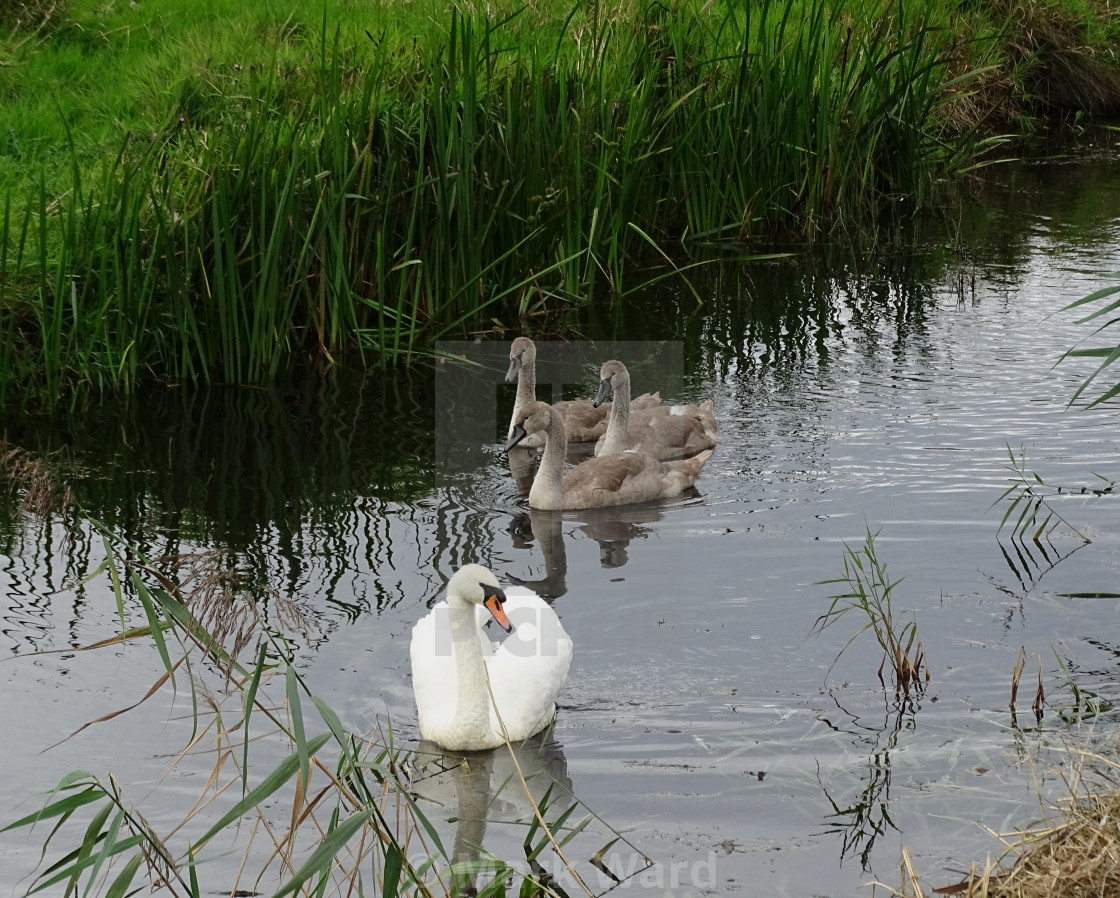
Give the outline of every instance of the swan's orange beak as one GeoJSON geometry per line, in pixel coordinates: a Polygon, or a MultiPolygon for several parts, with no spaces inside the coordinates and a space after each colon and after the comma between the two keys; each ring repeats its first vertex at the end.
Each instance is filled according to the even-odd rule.
{"type": "Polygon", "coordinates": [[[492,615],[497,622],[507,633],[512,631],[513,627],[502,606],[505,600],[504,593],[496,587],[488,586],[483,586],[486,591],[486,596],[483,604],[492,615]]]}

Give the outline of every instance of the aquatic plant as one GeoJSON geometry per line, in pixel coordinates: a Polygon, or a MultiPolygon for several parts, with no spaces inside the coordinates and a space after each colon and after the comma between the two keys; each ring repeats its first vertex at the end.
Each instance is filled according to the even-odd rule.
{"type": "MultiPolygon", "coordinates": [[[[1012,726],[1016,726],[1017,704],[1018,691],[1021,679],[1028,657],[1024,646],[1021,646],[1016,659],[1012,674],[1011,693],[1009,704],[1012,720],[1012,726]]],[[[1043,686],[1041,658],[1039,658],[1038,682],[1031,708],[1037,721],[1041,721],[1043,714],[1043,707],[1045,703],[1045,691],[1043,686]]]]}
{"type": "Polygon", "coordinates": [[[1065,679],[1065,683],[1071,694],[1070,704],[1055,704],[1054,709],[1065,724],[1080,724],[1088,720],[1094,720],[1115,709],[1115,703],[1101,695],[1096,691],[1078,683],[1069,666],[1055,649],[1054,654],[1065,679]]]}
{"type": "Polygon", "coordinates": [[[1025,449],[1017,459],[1011,447],[1007,446],[1009,466],[1014,475],[1009,479],[1011,484],[993,503],[992,508],[1008,499],[1008,505],[1000,522],[998,530],[1002,530],[1015,512],[1019,512],[1013,528],[1014,535],[1019,538],[1028,538],[1036,543],[1051,535],[1059,525],[1064,525],[1072,534],[1085,543],[1091,542],[1085,535],[1059,513],[1054,506],[1058,496],[1086,495],[1105,496],[1112,492],[1115,484],[1100,475],[1096,475],[1101,484],[1095,487],[1049,487],[1038,473],[1027,469],[1025,449]]]}
{"type": "Polygon", "coordinates": [[[841,577],[822,582],[826,584],[845,583],[851,590],[833,596],[828,610],[818,617],[812,631],[818,635],[831,625],[852,612],[867,620],[837,653],[837,659],[864,632],[871,631],[883,652],[883,656],[877,672],[881,682],[884,668],[889,664],[896,689],[904,693],[923,690],[930,674],[915,620],[902,621],[903,612],[896,614],[893,599],[894,590],[901,581],[888,579],[886,564],[879,559],[875,545],[876,534],[868,530],[862,546],[854,548],[845,543],[844,572],[841,577]]]}
{"type": "Polygon", "coordinates": [[[1097,474],[1098,485],[1092,486],[1049,486],[1038,473],[1027,467],[1025,449],[1017,456],[1008,445],[1009,468],[1013,476],[1009,478],[1010,485],[992,504],[992,509],[1004,501],[1007,505],[997,529],[997,535],[1015,518],[1011,528],[1010,549],[999,539],[999,547],[1008,566],[1025,589],[1030,589],[1050,570],[1090,543],[1090,539],[1059,513],[1056,506],[1064,499],[1072,497],[1105,497],[1113,494],[1115,483],[1097,474]],[[1074,537],[1075,543],[1062,545],[1056,536],[1059,527],[1064,528],[1062,532],[1074,537]]]}
{"type": "MultiPolygon", "coordinates": [[[[1076,322],[1079,323],[1100,322],[1093,335],[1098,335],[1115,327],[1120,319],[1116,314],[1120,307],[1120,285],[1100,289],[1064,307],[1062,312],[1078,309],[1091,304],[1104,304],[1076,322]]],[[[1101,375],[1120,358],[1120,345],[1086,348],[1075,347],[1068,350],[1059,358],[1059,363],[1068,358],[1087,358],[1100,359],[1100,365],[1083,381],[1070,400],[1070,405],[1074,404],[1096,380],[1101,375]]],[[[1120,382],[1116,382],[1087,404],[1090,408],[1108,401],[1120,393],[1120,382]]]]}
{"type": "Polygon", "coordinates": [[[91,163],[80,135],[67,133],[71,156],[65,175],[47,171],[6,191],[0,220],[0,403],[36,398],[52,405],[82,389],[131,391],[141,383],[262,382],[295,364],[353,357],[387,365],[430,351],[432,341],[489,317],[501,319],[633,288],[693,263],[685,256],[721,243],[737,249],[764,222],[810,233],[871,220],[885,209],[921,209],[943,179],[972,165],[984,148],[979,138],[943,139],[940,114],[969,78],[950,73],[953,52],[937,25],[906,4],[846,11],[820,0],[795,5],[768,1],[743,7],[685,3],[644,7],[611,17],[598,7],[573,9],[551,46],[527,37],[514,16],[494,19],[454,9],[446,31],[432,28],[409,43],[392,30],[354,47],[322,21],[315,57],[298,66],[260,66],[230,82],[211,78],[207,103],[186,102],[150,134],[129,136],[111,157],[91,163]]]}
{"type": "MultiPolygon", "coordinates": [[[[126,584],[143,612],[147,625],[129,627],[97,647],[151,639],[165,668],[138,703],[87,722],[71,736],[91,725],[105,723],[151,699],[166,684],[189,689],[194,723],[190,743],[171,763],[168,774],[186,764],[195,745],[214,752],[214,767],[197,802],[170,835],[159,835],[111,772],[104,778],[79,771],[66,775],[55,787],[41,809],[9,824],[5,830],[52,822],[44,843],[44,854],[69,831],[65,827],[81,808],[93,813],[76,845],[38,875],[28,894],[64,885],[68,894],[106,880],[109,895],[130,894],[137,876],[176,895],[202,895],[198,865],[207,858],[207,843],[226,844],[232,837],[215,838],[247,817],[257,817],[244,860],[250,859],[258,830],[268,833],[275,849],[266,853],[261,875],[274,863],[282,894],[297,892],[307,881],[326,882],[334,865],[346,859],[342,876],[361,881],[362,864],[370,861],[387,895],[404,883],[428,895],[421,873],[407,862],[409,840],[424,824],[400,795],[389,812],[381,782],[394,780],[399,754],[390,744],[380,748],[345,732],[335,714],[309,692],[289,661],[281,630],[268,628],[253,663],[243,667],[237,655],[263,623],[254,604],[237,595],[234,576],[219,557],[183,559],[190,571],[178,582],[131,546],[123,546],[102,530],[107,556],[97,572],[109,574],[123,626],[126,620],[126,584]],[[295,748],[262,777],[258,764],[250,765],[250,743],[278,737],[295,748]],[[222,672],[241,718],[236,720],[203,682],[201,670],[210,664],[222,672]],[[291,831],[281,835],[262,803],[276,800],[283,789],[292,790],[291,831]],[[276,675],[283,681],[285,702],[267,700],[267,682],[276,675]],[[224,798],[228,808],[199,836],[197,826],[213,819],[210,803],[224,798]],[[193,822],[196,828],[182,850],[176,850],[171,837],[193,822]],[[308,830],[322,836],[314,850],[300,855],[308,830]],[[309,698],[319,713],[315,720],[304,717],[303,702],[309,698]],[[347,857],[346,845],[360,835],[360,849],[347,857]],[[227,797],[239,791],[242,796],[231,804],[227,797]]],[[[293,605],[276,596],[278,621],[299,622],[293,605]]]]}

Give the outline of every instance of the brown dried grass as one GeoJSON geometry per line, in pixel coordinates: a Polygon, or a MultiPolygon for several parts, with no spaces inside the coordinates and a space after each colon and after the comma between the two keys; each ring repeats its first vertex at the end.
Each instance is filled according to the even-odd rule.
{"type": "MultiPolygon", "coordinates": [[[[1120,60],[1115,47],[1095,47],[1090,43],[1086,21],[1058,3],[1045,0],[995,0],[992,6],[993,14],[1005,16],[1010,27],[1007,36],[1006,51],[1010,65],[1022,82],[1026,103],[1053,112],[1081,110],[1096,115],[1112,115],[1120,113],[1120,60]]],[[[1094,8],[1100,20],[1105,23],[1118,14],[1108,3],[1098,3],[1094,8]]]]}
{"type": "Polygon", "coordinates": [[[45,461],[20,447],[13,446],[0,439],[0,487],[6,487],[12,496],[20,496],[19,511],[44,518],[54,513],[64,516],[71,502],[71,491],[69,487],[61,483],[45,461]]]}
{"type": "MultiPolygon", "coordinates": [[[[976,46],[984,46],[989,38],[971,30],[969,20],[958,21],[952,75],[959,77],[973,70],[975,74],[949,87],[949,101],[941,107],[949,133],[977,131],[1031,132],[1028,122],[1039,116],[1083,111],[1106,119],[1120,114],[1120,48],[1099,37],[1091,37],[1089,23],[1066,5],[1049,0],[992,0],[987,11],[1001,38],[987,50],[988,64],[976,58],[976,46]]],[[[1114,0],[1091,0],[1089,15],[1095,19],[1097,30],[1105,33],[1120,16],[1120,8],[1114,0]]]]}
{"type": "Polygon", "coordinates": [[[1069,796],[1055,804],[1044,819],[1026,829],[1007,834],[992,833],[1007,847],[1002,856],[978,869],[973,867],[966,878],[956,883],[923,891],[905,848],[902,860],[902,883],[898,890],[889,889],[893,895],[918,898],[934,895],[952,895],[964,898],[1113,898],[1120,895],[1120,760],[1085,751],[1076,751],[1073,771],[1063,775],[1069,789],[1069,796]]]}
{"type": "MultiPolygon", "coordinates": [[[[1094,114],[1114,114],[1120,111],[1120,67],[1115,48],[1095,48],[1089,44],[1085,21],[1060,5],[1042,0],[997,0],[995,7],[1005,13],[1014,26],[1009,36],[1008,51],[1013,65],[1022,65],[1025,84],[1034,100],[1053,110],[1082,110],[1094,114]]],[[[1103,18],[1117,13],[1101,3],[1098,13],[1103,18]]]]}
{"type": "Polygon", "coordinates": [[[152,559],[152,563],[167,571],[173,572],[179,597],[206,632],[224,647],[232,661],[237,659],[244,648],[255,641],[265,623],[262,612],[265,602],[272,610],[272,619],[281,632],[309,634],[310,623],[295,602],[270,587],[264,587],[264,596],[256,596],[225,549],[219,548],[210,551],[162,556],[152,559]]]}

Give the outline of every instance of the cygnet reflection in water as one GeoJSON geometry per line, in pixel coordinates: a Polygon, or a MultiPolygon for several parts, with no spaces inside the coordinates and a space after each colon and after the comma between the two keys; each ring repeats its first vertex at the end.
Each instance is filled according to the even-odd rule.
{"type": "Polygon", "coordinates": [[[579,516],[583,521],[579,529],[599,544],[601,568],[611,569],[624,567],[629,562],[629,549],[633,540],[645,540],[651,532],[650,525],[663,519],[663,510],[661,504],[648,504],[609,509],[591,509],[581,512],[579,516]]]}
{"type": "Polygon", "coordinates": [[[532,509],[528,512],[514,515],[509,528],[515,549],[532,549],[534,543],[539,547],[545,570],[545,577],[534,579],[522,578],[510,572],[505,572],[506,579],[513,584],[528,588],[549,602],[566,594],[567,559],[563,531],[563,516],[561,512],[532,509]]]}
{"type": "MultiPolygon", "coordinates": [[[[544,567],[544,577],[522,576],[510,569],[502,574],[511,583],[528,588],[550,601],[567,593],[567,538],[562,530],[565,523],[599,543],[600,567],[611,569],[624,567],[629,560],[629,549],[633,541],[646,539],[652,531],[650,525],[663,519],[663,507],[659,502],[642,505],[564,512],[529,509],[527,513],[514,514],[508,529],[512,537],[513,548],[532,552],[538,548],[544,567]]],[[[540,566],[527,563],[520,570],[530,567],[537,571],[540,566]]]]}

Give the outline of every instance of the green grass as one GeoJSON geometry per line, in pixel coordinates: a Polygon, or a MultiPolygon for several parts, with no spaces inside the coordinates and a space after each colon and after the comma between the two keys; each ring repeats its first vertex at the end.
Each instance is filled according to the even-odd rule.
{"type": "Polygon", "coordinates": [[[363,363],[392,363],[429,350],[433,340],[484,321],[635,288],[651,261],[676,265],[776,229],[810,234],[870,227],[883,216],[923,209],[945,183],[977,163],[986,146],[976,131],[953,132],[953,111],[976,83],[971,71],[992,58],[982,41],[960,48],[953,5],[894,2],[846,9],[817,0],[705,5],[689,0],[663,5],[494,8],[488,16],[440,4],[295,3],[263,7],[159,0],[133,5],[94,5],[81,0],[59,10],[36,29],[14,28],[6,44],[5,91],[13,101],[0,107],[2,216],[0,240],[0,402],[60,402],[85,390],[130,391],[142,383],[264,382],[292,364],[355,356],[363,363]]]}

